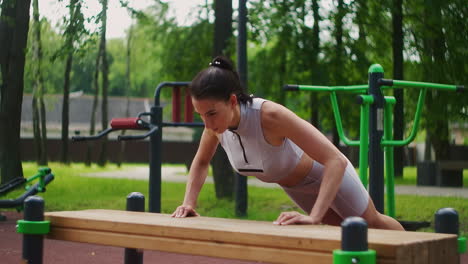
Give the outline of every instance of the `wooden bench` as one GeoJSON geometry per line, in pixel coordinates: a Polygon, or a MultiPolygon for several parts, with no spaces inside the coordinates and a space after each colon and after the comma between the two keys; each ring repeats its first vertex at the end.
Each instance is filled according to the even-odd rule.
{"type": "Polygon", "coordinates": [[[459,187],[463,187],[463,169],[468,169],[468,161],[458,161],[448,160],[446,161],[438,161],[437,164],[438,167],[436,175],[436,186],[459,187]]]}
{"type": "MultiPolygon", "coordinates": [[[[274,263],[332,263],[332,251],[341,247],[341,227],[310,225],[275,226],[270,222],[228,219],[207,217],[173,218],[166,214],[146,213],[109,210],[85,210],[80,211],[48,212],[44,217],[51,222],[51,229],[46,238],[121,247],[145,249],[206,256],[274,263]]],[[[390,263],[411,264],[459,263],[459,255],[457,251],[457,239],[456,235],[369,229],[368,234],[369,248],[377,251],[377,263],[390,264],[390,263]]]]}

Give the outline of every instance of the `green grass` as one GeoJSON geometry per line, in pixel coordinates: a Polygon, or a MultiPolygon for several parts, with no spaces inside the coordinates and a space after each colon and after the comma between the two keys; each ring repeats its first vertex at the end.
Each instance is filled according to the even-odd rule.
{"type": "MultiPolygon", "coordinates": [[[[403,177],[401,178],[395,178],[395,184],[398,185],[416,185],[417,181],[417,171],[416,167],[405,167],[403,173],[403,177]]],[[[468,170],[464,170],[463,173],[463,185],[465,188],[468,187],[468,170]]]]}
{"type": "MultiPolygon", "coordinates": [[[[126,197],[130,193],[135,191],[143,193],[148,198],[148,182],[144,180],[117,179],[86,177],[80,176],[80,174],[93,172],[119,170],[123,169],[127,170],[140,165],[124,164],[120,169],[115,165],[109,165],[105,168],[94,166],[89,168],[81,164],[72,164],[67,166],[51,162],[50,166],[56,176],[55,180],[49,185],[45,193],[39,194],[45,198],[47,211],[75,210],[98,208],[124,210],[126,197]]],[[[416,221],[433,221],[433,216],[436,210],[443,207],[451,207],[456,208],[460,215],[460,227],[461,235],[468,236],[468,199],[456,197],[429,197],[409,195],[396,195],[396,210],[398,219],[416,221]]],[[[247,219],[269,221],[273,221],[282,210],[299,210],[290,200],[284,192],[279,189],[274,189],[249,186],[248,193],[248,215],[247,219]]],[[[215,199],[214,185],[207,183],[201,191],[198,204],[198,211],[201,215],[214,217],[235,218],[233,201],[223,199],[215,199]]],[[[171,213],[182,202],[185,190],[185,183],[176,183],[162,182],[162,213],[171,213]]],[[[405,168],[403,179],[397,179],[396,184],[416,185],[416,168],[405,168]]],[[[37,166],[33,163],[23,163],[25,177],[32,176],[37,170],[37,166]]],[[[7,197],[17,197],[22,191],[11,192],[7,197]]],[[[464,183],[468,182],[468,176],[464,173],[464,183]]],[[[433,232],[432,227],[421,231],[433,232]]]]}
{"type": "MultiPolygon", "coordinates": [[[[417,171],[416,167],[405,167],[403,173],[403,177],[397,178],[395,178],[395,185],[416,185],[417,183],[417,171]]],[[[464,170],[463,173],[463,187],[468,187],[468,170],[464,170]]],[[[359,170],[357,167],[356,170],[359,174],[359,170]]]]}

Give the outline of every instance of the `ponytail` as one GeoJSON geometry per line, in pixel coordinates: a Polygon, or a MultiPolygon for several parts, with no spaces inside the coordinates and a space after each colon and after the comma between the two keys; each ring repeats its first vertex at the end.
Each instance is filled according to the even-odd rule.
{"type": "Polygon", "coordinates": [[[227,101],[230,98],[231,94],[235,94],[239,103],[243,103],[244,104],[252,102],[252,97],[246,94],[240,82],[239,74],[234,69],[232,62],[227,58],[223,56],[216,56],[209,64],[210,66],[198,73],[192,81],[189,87],[191,96],[198,100],[203,99],[215,99],[227,101]]]}

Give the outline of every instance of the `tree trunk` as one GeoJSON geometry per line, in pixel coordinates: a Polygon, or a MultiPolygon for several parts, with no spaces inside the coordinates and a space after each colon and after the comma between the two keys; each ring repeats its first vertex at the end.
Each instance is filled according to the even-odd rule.
{"type": "Polygon", "coordinates": [[[426,133],[425,145],[423,159],[426,161],[431,161],[432,159],[432,151],[431,140],[431,136],[428,130],[428,133],[426,133]]]}
{"type": "MultiPolygon", "coordinates": [[[[403,48],[404,50],[403,41],[403,11],[402,13],[403,0],[393,0],[392,16],[393,36],[392,48],[393,50],[393,79],[402,80],[404,79],[403,58],[403,48]]],[[[394,94],[396,101],[394,112],[394,139],[399,140],[403,139],[405,127],[404,124],[404,94],[403,89],[395,89],[394,94]]],[[[399,178],[403,177],[404,158],[404,147],[395,147],[394,152],[394,173],[395,177],[399,178]]]]}
{"type": "MultiPolygon", "coordinates": [[[[95,64],[95,68],[93,82],[94,97],[91,111],[90,124],[90,130],[89,134],[94,136],[95,132],[96,114],[97,110],[99,93],[99,71],[100,63],[101,51],[99,47],[99,49],[96,58],[95,64]]],[[[94,146],[94,142],[92,141],[87,141],[87,149],[86,160],[85,162],[86,166],[90,166],[92,162],[92,155],[94,146]]]]}
{"type": "Polygon", "coordinates": [[[69,163],[69,123],[69,104],[70,82],[71,70],[73,59],[73,55],[71,51],[67,57],[64,78],[63,102],[62,105],[62,128],[61,139],[62,143],[61,156],[61,162],[65,164],[69,163]]]}
{"type": "MultiPolygon", "coordinates": [[[[446,73],[445,68],[447,64],[445,57],[445,38],[443,30],[442,17],[441,11],[442,6],[445,2],[441,0],[426,0],[425,9],[425,18],[427,27],[424,45],[426,63],[425,79],[437,83],[444,83],[446,73]]],[[[449,133],[447,113],[447,104],[438,97],[438,91],[428,91],[428,102],[431,100],[438,100],[438,103],[428,104],[427,113],[428,118],[426,118],[427,123],[426,127],[427,133],[430,137],[431,143],[434,149],[436,160],[444,160],[449,158],[449,133]]]]}
{"type": "MultiPolygon", "coordinates": [[[[228,45],[229,41],[232,36],[232,0],[216,0],[214,3],[215,17],[213,51],[213,56],[224,55],[229,57],[228,45]]],[[[234,173],[229,161],[227,155],[222,147],[218,147],[217,151],[212,159],[211,164],[213,173],[216,197],[219,198],[223,198],[232,199],[234,191],[234,173]]]]}
{"type": "MultiPolygon", "coordinates": [[[[434,18],[436,27],[434,27],[435,31],[435,40],[432,42],[434,54],[434,62],[438,67],[434,69],[434,75],[436,78],[435,82],[440,83],[446,83],[447,79],[446,69],[447,63],[445,55],[446,53],[446,43],[443,28],[442,15],[442,5],[446,2],[441,0],[435,0],[436,4],[434,12],[434,18]]],[[[433,135],[437,135],[437,137],[433,137],[432,141],[435,151],[436,160],[445,160],[449,159],[450,138],[449,131],[449,127],[447,103],[435,104],[442,108],[438,111],[438,118],[434,119],[435,123],[432,127],[434,129],[433,135]]],[[[436,98],[439,91],[434,91],[436,98]]]]}
{"type": "MultiPolygon", "coordinates": [[[[133,29],[133,25],[131,25],[129,31],[127,39],[127,43],[126,64],[126,77],[125,92],[127,96],[125,112],[125,117],[130,117],[130,104],[131,82],[131,44],[133,29]]],[[[117,163],[118,167],[120,167],[124,157],[126,144],[126,141],[121,141],[120,145],[120,149],[118,161],[117,163]]],[[[125,130],[122,130],[121,135],[125,135],[125,130]]]]}
{"type": "MultiPolygon", "coordinates": [[[[343,75],[344,59],[343,34],[343,19],[345,15],[346,11],[345,9],[343,0],[338,0],[337,11],[335,18],[335,43],[336,41],[335,48],[335,56],[334,65],[335,85],[344,85],[343,81],[344,81],[343,75]]],[[[335,146],[339,147],[340,140],[335,121],[332,132],[332,141],[335,146]]]]}
{"type": "Polygon", "coordinates": [[[228,48],[229,46],[229,42],[232,36],[232,14],[233,10],[232,5],[232,0],[216,0],[214,3],[215,16],[214,31],[214,42],[213,57],[220,55],[230,56],[228,48]]]}
{"type": "Polygon", "coordinates": [[[367,42],[367,38],[366,25],[368,25],[368,20],[369,9],[367,4],[368,0],[358,0],[357,3],[356,21],[358,28],[359,32],[358,41],[358,46],[356,50],[357,62],[359,72],[366,72],[369,66],[370,66],[370,62],[366,55],[366,48],[369,46],[367,42]]]}
{"type": "Polygon", "coordinates": [[[70,0],[69,10],[70,18],[69,23],[67,27],[68,34],[66,34],[66,43],[65,49],[67,50],[66,67],[65,65],[64,82],[63,98],[62,109],[62,128],[61,139],[62,143],[61,156],[61,162],[67,164],[69,163],[69,104],[70,100],[69,96],[70,92],[70,82],[73,59],[74,47],[73,48],[74,40],[74,27],[76,20],[78,11],[77,0],[70,0]]]}
{"type": "MultiPolygon", "coordinates": [[[[276,44],[274,48],[279,58],[278,71],[278,81],[280,86],[285,84],[287,77],[288,71],[287,64],[288,52],[287,48],[291,38],[291,30],[290,26],[285,23],[279,27],[279,36],[278,34],[279,39],[276,44]]],[[[277,5],[279,10],[277,11],[283,16],[287,16],[289,12],[289,4],[287,0],[283,0],[281,1],[274,1],[275,5],[277,5]]],[[[285,105],[286,99],[286,93],[278,89],[276,94],[278,94],[278,98],[277,103],[282,104],[280,105],[285,105]]]]}
{"type": "MultiPolygon", "coordinates": [[[[107,129],[108,125],[108,83],[109,85],[108,76],[108,66],[106,46],[106,34],[107,18],[107,14],[108,0],[102,0],[102,25],[101,40],[100,44],[101,46],[102,72],[102,97],[101,112],[102,116],[101,120],[102,126],[102,130],[107,129]]],[[[104,166],[107,162],[107,135],[102,140],[102,146],[100,155],[99,162],[98,161],[99,166],[104,166]]]]}
{"type": "Polygon", "coordinates": [[[33,127],[34,147],[34,148],[36,155],[36,161],[38,162],[41,155],[41,148],[40,141],[41,133],[40,128],[38,100],[37,89],[37,83],[35,83],[33,88],[32,101],[32,107],[33,127]]]}
{"type": "Polygon", "coordinates": [[[46,112],[44,100],[43,96],[44,94],[44,88],[42,85],[42,90],[40,94],[39,101],[40,117],[42,118],[40,119],[41,125],[41,134],[42,132],[41,139],[41,143],[40,141],[42,151],[39,163],[41,165],[47,166],[48,164],[48,158],[47,141],[46,112]]]}
{"type": "Polygon", "coordinates": [[[222,147],[219,145],[212,159],[211,164],[213,172],[213,178],[215,186],[215,190],[216,198],[233,199],[234,195],[234,172],[231,166],[227,155],[222,147]]]}
{"type": "Polygon", "coordinates": [[[32,42],[33,58],[33,74],[34,78],[32,106],[33,116],[33,124],[34,138],[37,162],[38,165],[47,166],[47,151],[46,147],[47,133],[45,125],[46,121],[44,100],[43,99],[44,90],[43,86],[42,67],[41,69],[42,60],[41,29],[41,25],[39,17],[39,5],[38,0],[33,0],[33,38],[32,42]]]}
{"type": "MultiPolygon", "coordinates": [[[[278,43],[276,48],[279,53],[278,52],[279,59],[280,57],[280,62],[278,66],[278,80],[280,85],[284,84],[286,82],[287,66],[287,53],[286,44],[284,40],[285,35],[284,31],[285,29],[283,28],[281,33],[280,34],[280,39],[278,43]]],[[[286,96],[284,91],[279,91],[278,102],[276,102],[282,105],[285,105],[286,100],[286,96]]]]}
{"type": "MultiPolygon", "coordinates": [[[[319,38],[320,31],[319,24],[321,20],[319,12],[319,5],[318,0],[312,0],[312,8],[314,20],[314,23],[312,31],[312,58],[311,62],[312,76],[312,83],[319,79],[319,75],[318,55],[320,52],[320,36],[319,38]]],[[[311,124],[315,126],[318,129],[320,129],[319,118],[319,113],[317,105],[318,105],[318,97],[317,93],[313,92],[310,95],[311,117],[310,120],[311,124]]]]}
{"type": "Polygon", "coordinates": [[[0,91],[0,184],[17,177],[23,177],[20,153],[20,133],[21,111],[24,84],[23,73],[24,75],[25,56],[29,26],[30,1],[3,0],[1,8],[2,11],[0,19],[0,62],[1,74],[0,78],[1,82],[0,91]]]}

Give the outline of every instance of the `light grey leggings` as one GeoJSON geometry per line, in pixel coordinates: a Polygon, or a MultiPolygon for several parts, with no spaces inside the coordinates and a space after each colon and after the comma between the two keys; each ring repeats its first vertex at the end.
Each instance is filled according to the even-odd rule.
{"type": "MultiPolygon", "coordinates": [[[[331,207],[338,215],[344,219],[350,216],[361,216],[367,208],[369,200],[369,195],[360,180],[352,164],[348,161],[348,166],[346,167],[342,181],[336,197],[332,203],[331,207]]],[[[307,176],[301,182],[294,186],[290,187],[282,187],[292,200],[303,210],[309,215],[316,201],[321,183],[323,175],[324,166],[318,162],[314,161],[313,167],[307,176]]]]}

